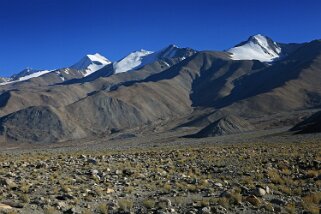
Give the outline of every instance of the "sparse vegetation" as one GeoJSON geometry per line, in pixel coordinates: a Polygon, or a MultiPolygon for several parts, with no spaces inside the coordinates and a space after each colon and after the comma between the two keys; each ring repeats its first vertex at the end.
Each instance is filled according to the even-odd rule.
{"type": "Polygon", "coordinates": [[[48,207],[44,209],[44,214],[58,214],[58,212],[55,208],[51,207],[48,207]]]}
{"type": "Polygon", "coordinates": [[[0,202],[11,201],[14,206],[12,211],[27,210],[31,213],[31,205],[41,213],[55,213],[66,212],[72,208],[76,209],[81,213],[107,213],[120,211],[125,212],[141,210],[174,210],[179,213],[183,213],[193,209],[200,210],[221,207],[235,213],[241,207],[249,212],[254,208],[272,212],[277,204],[283,213],[296,213],[305,211],[309,213],[320,213],[320,181],[316,179],[320,174],[319,168],[321,148],[319,143],[309,143],[303,144],[242,144],[218,145],[201,148],[187,148],[176,149],[168,148],[110,152],[106,151],[91,152],[77,151],[57,153],[42,152],[22,153],[18,158],[13,154],[0,154],[0,191],[3,193],[0,198],[0,202]],[[272,199],[265,196],[270,194],[272,199]]]}
{"type": "Polygon", "coordinates": [[[121,210],[124,211],[130,211],[133,205],[133,202],[130,200],[126,199],[122,199],[118,201],[118,204],[121,210]]]}
{"type": "Polygon", "coordinates": [[[101,204],[99,204],[98,208],[98,212],[101,214],[108,214],[108,208],[107,204],[103,203],[101,204]]]}
{"type": "Polygon", "coordinates": [[[293,214],[297,213],[296,212],[296,208],[294,203],[288,203],[285,207],[285,209],[288,213],[293,214]]]}
{"type": "Polygon", "coordinates": [[[313,193],[307,194],[309,195],[304,196],[302,200],[303,200],[302,204],[304,209],[309,212],[313,214],[317,214],[320,213],[321,194],[321,191],[319,192],[313,193]]]}
{"type": "Polygon", "coordinates": [[[155,200],[149,199],[147,199],[143,201],[143,205],[148,209],[151,209],[155,207],[155,200]]]}

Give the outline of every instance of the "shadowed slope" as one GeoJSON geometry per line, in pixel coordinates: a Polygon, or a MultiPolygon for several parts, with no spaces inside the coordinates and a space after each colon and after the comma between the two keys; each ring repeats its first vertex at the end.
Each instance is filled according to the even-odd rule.
{"type": "Polygon", "coordinates": [[[294,127],[289,130],[296,132],[297,134],[312,133],[321,132],[321,113],[320,111],[314,114],[310,117],[294,126],[294,127]]]}
{"type": "Polygon", "coordinates": [[[7,142],[13,141],[26,142],[32,142],[51,143],[60,141],[66,139],[71,138],[80,138],[85,136],[82,130],[78,129],[76,124],[71,124],[69,120],[60,112],[50,107],[46,106],[39,106],[35,107],[30,107],[16,112],[8,115],[0,119],[1,129],[1,134],[5,137],[7,142]]]}

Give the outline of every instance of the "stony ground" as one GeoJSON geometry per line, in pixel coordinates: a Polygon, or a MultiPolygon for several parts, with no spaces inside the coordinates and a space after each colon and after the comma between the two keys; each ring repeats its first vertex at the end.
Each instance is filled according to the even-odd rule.
{"type": "Polygon", "coordinates": [[[321,140],[311,142],[289,143],[251,143],[210,145],[205,145],[201,147],[165,147],[149,148],[114,151],[103,150],[97,151],[38,151],[15,153],[0,153],[0,213],[150,213],[290,213],[320,213],[321,193],[321,140]]]}

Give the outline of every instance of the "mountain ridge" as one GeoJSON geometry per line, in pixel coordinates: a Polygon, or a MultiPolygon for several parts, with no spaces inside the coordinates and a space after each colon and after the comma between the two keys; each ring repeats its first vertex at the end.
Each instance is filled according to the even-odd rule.
{"type": "MultiPolygon", "coordinates": [[[[88,137],[107,136],[115,132],[125,132],[132,129],[138,132],[149,133],[157,130],[170,131],[164,124],[171,123],[171,130],[176,130],[184,128],[201,129],[214,122],[216,112],[223,112],[227,119],[209,128],[209,133],[216,128],[221,129],[223,134],[244,132],[251,125],[246,125],[242,128],[243,121],[251,121],[261,117],[277,114],[285,114],[292,118],[291,112],[321,107],[321,89],[318,84],[321,80],[321,43],[318,39],[311,42],[302,44],[272,63],[268,63],[256,60],[232,60],[228,51],[195,51],[191,49],[169,46],[157,53],[158,58],[149,63],[131,69],[126,72],[115,73],[113,62],[85,77],[78,70],[68,69],[57,70],[22,82],[1,86],[0,103],[0,130],[6,130],[10,127],[10,132],[1,132],[7,142],[26,141],[26,142],[43,141],[49,143],[88,137]],[[56,134],[53,138],[49,138],[44,135],[36,135],[24,134],[23,130],[33,130],[32,126],[28,127],[23,118],[31,123],[36,124],[40,121],[53,129],[56,134]],[[37,121],[27,115],[39,112],[45,115],[37,121]],[[204,121],[196,126],[190,119],[204,121]],[[62,130],[57,124],[66,127],[66,131],[62,130]],[[207,112],[215,112],[207,117],[207,112]],[[184,126],[180,124],[190,124],[184,126]]],[[[33,129],[41,133],[41,127],[35,125],[33,129]]],[[[271,127],[268,123],[254,127],[271,127]]],[[[43,133],[49,134],[48,129],[44,129],[43,133]]],[[[154,53],[146,52],[146,56],[154,53]]]]}
{"type": "MultiPolygon", "coordinates": [[[[8,78],[2,77],[1,79],[2,85],[18,82],[41,76],[44,74],[55,71],[64,69],[68,69],[78,70],[83,78],[84,77],[88,76],[110,64],[113,64],[113,74],[125,72],[143,67],[143,66],[154,62],[158,60],[162,60],[166,63],[166,59],[174,58],[176,53],[177,57],[181,57],[181,61],[187,57],[182,52],[183,49],[192,52],[188,55],[191,55],[197,51],[190,48],[180,48],[173,44],[171,44],[157,51],[147,51],[143,49],[129,53],[128,55],[117,61],[112,62],[105,57],[98,53],[94,54],[88,54],[76,63],[68,67],[50,70],[40,69],[33,69],[27,68],[20,72],[8,78]],[[30,77],[23,78],[28,75],[30,75],[30,77]]],[[[271,62],[289,54],[301,46],[301,44],[291,43],[287,44],[283,43],[275,42],[270,38],[261,34],[257,34],[249,37],[247,40],[236,45],[232,48],[224,51],[231,54],[231,59],[238,60],[240,59],[245,60],[258,60],[264,62],[271,62]],[[250,56],[244,56],[240,55],[232,57],[236,54],[234,50],[248,44],[249,43],[254,43],[260,46],[260,51],[266,52],[265,55],[261,53],[255,52],[258,56],[251,56],[254,53],[250,53],[250,56]]],[[[242,51],[249,52],[253,51],[252,48],[246,48],[248,49],[242,51]]]]}

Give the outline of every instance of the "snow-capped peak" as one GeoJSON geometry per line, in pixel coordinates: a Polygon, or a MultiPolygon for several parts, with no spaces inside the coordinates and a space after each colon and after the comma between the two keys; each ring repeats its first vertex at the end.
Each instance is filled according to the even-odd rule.
{"type": "Polygon", "coordinates": [[[130,70],[136,69],[145,65],[151,63],[156,60],[157,56],[155,56],[154,52],[145,50],[141,49],[143,50],[136,51],[129,54],[129,55],[118,61],[113,63],[113,66],[115,73],[121,73],[126,72],[130,70]]]}
{"type": "Polygon", "coordinates": [[[113,66],[115,73],[120,73],[129,71],[137,69],[142,67],[148,64],[152,63],[156,61],[179,57],[181,61],[182,60],[196,52],[194,50],[186,48],[180,48],[175,45],[170,45],[158,51],[154,52],[153,51],[141,50],[130,53],[129,55],[118,61],[113,63],[113,66]]]}
{"type": "Polygon", "coordinates": [[[54,70],[37,70],[39,71],[32,72],[27,75],[19,77],[17,80],[18,81],[23,81],[33,78],[41,76],[50,72],[54,70]]]}
{"type": "Polygon", "coordinates": [[[42,70],[33,69],[29,67],[26,68],[20,72],[11,76],[10,78],[13,80],[19,80],[19,79],[30,75],[38,72],[42,70]]]}
{"type": "Polygon", "coordinates": [[[16,74],[12,75],[11,77],[6,79],[6,81],[1,82],[0,85],[5,85],[9,84],[23,81],[28,80],[32,78],[39,77],[45,74],[52,72],[54,70],[39,70],[28,68],[27,68],[16,74]]]}
{"type": "Polygon", "coordinates": [[[242,43],[226,51],[232,54],[231,57],[234,60],[258,60],[264,62],[270,62],[274,60],[279,58],[281,53],[281,47],[275,42],[271,39],[267,37],[260,34],[256,34],[258,35],[251,36],[246,42],[242,42],[242,43]]]}
{"type": "Polygon", "coordinates": [[[96,71],[111,63],[108,59],[101,55],[97,53],[95,54],[89,54],[84,57],[77,63],[71,66],[70,68],[82,71],[84,76],[87,76],[96,71]]]}
{"type": "Polygon", "coordinates": [[[92,55],[90,54],[86,55],[86,57],[88,57],[92,62],[96,62],[94,61],[103,63],[105,62],[109,62],[109,60],[103,56],[98,53],[92,55]]]}

